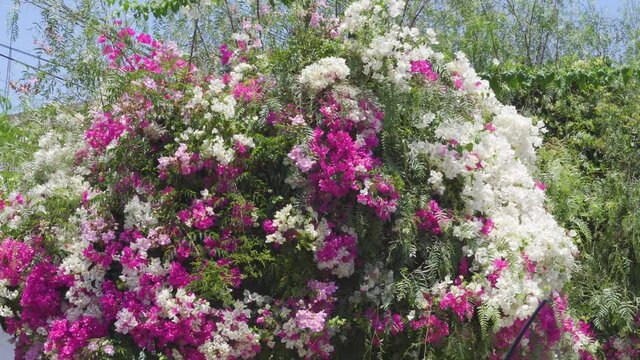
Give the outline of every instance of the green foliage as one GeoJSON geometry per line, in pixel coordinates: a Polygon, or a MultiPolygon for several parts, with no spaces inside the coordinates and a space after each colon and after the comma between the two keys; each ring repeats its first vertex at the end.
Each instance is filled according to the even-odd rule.
{"type": "Polygon", "coordinates": [[[124,12],[131,10],[136,17],[141,17],[147,20],[151,14],[157,18],[161,18],[173,13],[178,12],[182,7],[198,3],[198,0],[154,0],[150,1],[126,0],[109,0],[106,2],[110,5],[114,5],[117,3],[124,12]]]}
{"type": "Polygon", "coordinates": [[[537,0],[435,0],[426,2],[408,1],[408,23],[415,23],[420,26],[434,28],[445,48],[454,49],[465,53],[477,69],[486,70],[491,68],[493,58],[507,64],[522,64],[528,66],[539,66],[552,63],[558,66],[565,57],[580,58],[605,57],[623,62],[637,60],[640,8],[635,1],[629,1],[616,16],[607,15],[596,1],[584,0],[543,1],[537,0]],[[416,14],[419,4],[423,4],[420,12],[416,14]]]}
{"type": "Polygon", "coordinates": [[[14,187],[19,181],[21,177],[19,169],[20,164],[27,159],[36,148],[37,143],[36,141],[37,137],[33,134],[28,127],[21,127],[16,124],[16,117],[0,114],[0,190],[2,186],[14,187]]]}
{"type": "Polygon", "coordinates": [[[207,263],[197,263],[193,265],[199,275],[197,279],[188,286],[188,290],[193,292],[205,299],[209,300],[213,303],[221,303],[226,306],[230,306],[234,300],[231,294],[231,288],[225,279],[229,278],[230,275],[228,267],[220,266],[214,262],[209,262],[207,263]]]}

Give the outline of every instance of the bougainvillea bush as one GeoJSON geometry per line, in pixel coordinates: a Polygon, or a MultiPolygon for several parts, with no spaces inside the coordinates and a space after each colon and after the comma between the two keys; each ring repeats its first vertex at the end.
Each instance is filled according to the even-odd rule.
{"type": "Polygon", "coordinates": [[[60,111],[56,121],[67,124],[67,132],[49,132],[23,173],[24,190],[1,193],[0,320],[4,329],[14,335],[17,359],[217,359],[492,358],[501,359],[542,299],[548,300],[518,347],[514,358],[593,358],[597,347],[587,323],[573,318],[562,288],[570,276],[577,253],[569,231],[562,229],[545,209],[545,186],[531,175],[544,126],[497,102],[487,82],[478,77],[462,53],[449,60],[437,50],[435,34],[401,26],[403,2],[361,0],[350,5],[339,19],[322,2],[292,10],[290,33],[279,47],[265,50],[261,41],[262,26],[249,20],[210,60],[219,71],[204,74],[176,46],[120,25],[98,39],[113,77],[109,93],[89,111],[73,114],[60,111]]]}

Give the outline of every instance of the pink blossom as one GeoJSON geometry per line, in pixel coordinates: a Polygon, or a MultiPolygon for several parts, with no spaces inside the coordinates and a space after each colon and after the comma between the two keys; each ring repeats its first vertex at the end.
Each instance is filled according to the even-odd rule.
{"type": "Polygon", "coordinates": [[[310,26],[313,28],[315,28],[319,27],[320,19],[320,17],[318,13],[316,12],[314,12],[311,17],[309,25],[310,26]]]}
{"type": "Polygon", "coordinates": [[[440,320],[434,315],[425,315],[427,314],[419,316],[421,317],[416,320],[410,321],[411,328],[415,331],[422,329],[426,329],[426,332],[424,342],[428,343],[435,344],[439,343],[443,338],[449,335],[449,328],[447,323],[440,320]]]}
{"type": "Polygon", "coordinates": [[[474,308],[470,301],[472,294],[471,292],[459,286],[457,289],[447,292],[441,300],[439,305],[442,310],[451,309],[458,317],[463,322],[465,318],[469,319],[473,318],[474,308]]]}
{"type": "Polygon", "coordinates": [[[487,278],[491,284],[491,285],[495,287],[498,279],[499,279],[500,275],[500,274],[504,269],[508,268],[509,263],[505,260],[500,258],[499,259],[495,259],[493,262],[493,272],[487,276],[487,278]]]}
{"type": "Polygon", "coordinates": [[[308,172],[316,163],[316,161],[310,158],[306,153],[301,146],[297,145],[288,153],[288,158],[293,161],[296,166],[303,172],[308,172]]]}
{"type": "Polygon", "coordinates": [[[485,219],[482,227],[480,231],[482,234],[487,235],[493,230],[494,226],[494,222],[490,219],[486,218],[488,219],[485,219]]]}
{"type": "Polygon", "coordinates": [[[440,223],[441,219],[446,219],[446,215],[435,200],[431,200],[428,205],[428,209],[420,209],[416,212],[416,216],[418,219],[418,229],[422,231],[428,231],[435,235],[442,235],[442,229],[440,223]]]}
{"type": "Polygon", "coordinates": [[[327,314],[323,311],[318,312],[314,312],[306,310],[298,310],[295,318],[297,326],[302,329],[309,329],[314,332],[318,332],[322,331],[324,327],[327,314]]]}
{"type": "Polygon", "coordinates": [[[95,317],[84,316],[73,323],[66,319],[56,320],[51,323],[51,327],[45,345],[45,350],[57,353],[59,359],[63,360],[74,359],[77,352],[88,344],[88,340],[95,338],[99,338],[107,335],[107,326],[95,317]]]}
{"type": "Polygon", "coordinates": [[[427,60],[421,60],[417,61],[411,61],[411,72],[415,73],[419,73],[423,75],[425,80],[432,81],[432,82],[437,81],[438,75],[433,69],[433,65],[427,60]]]}
{"type": "Polygon", "coordinates": [[[140,43],[145,44],[151,44],[152,40],[151,36],[148,34],[140,33],[136,38],[140,43]]]}
{"type": "Polygon", "coordinates": [[[262,89],[256,79],[254,79],[245,83],[239,82],[241,83],[236,84],[233,90],[233,94],[236,99],[242,100],[246,102],[250,102],[259,100],[262,96],[262,89]]]}
{"type": "Polygon", "coordinates": [[[10,286],[17,286],[26,277],[29,268],[36,252],[32,247],[25,243],[16,241],[10,238],[5,238],[0,245],[0,279],[7,280],[10,286]]]}
{"type": "Polygon", "coordinates": [[[57,267],[49,262],[45,261],[35,265],[27,277],[20,302],[22,308],[21,315],[21,320],[32,329],[36,329],[42,326],[46,326],[48,320],[61,316],[62,308],[61,304],[63,299],[59,289],[73,285],[73,276],[68,276],[60,275],[57,267]]]}
{"type": "Polygon", "coordinates": [[[96,118],[90,128],[85,132],[86,139],[89,145],[98,152],[104,151],[112,142],[117,141],[124,132],[130,129],[129,125],[131,121],[125,117],[113,118],[111,113],[103,113],[96,118]]]}

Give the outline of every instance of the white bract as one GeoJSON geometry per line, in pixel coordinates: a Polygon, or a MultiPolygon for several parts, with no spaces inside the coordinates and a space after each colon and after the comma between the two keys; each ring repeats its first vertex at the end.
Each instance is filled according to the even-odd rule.
{"type": "Polygon", "coordinates": [[[299,76],[299,80],[302,85],[307,87],[314,93],[324,89],[333,84],[340,81],[345,80],[350,73],[350,69],[346,64],[345,58],[329,57],[328,58],[324,58],[304,68],[299,76]]]}
{"type": "MultiPolygon", "coordinates": [[[[464,252],[473,258],[471,268],[475,273],[466,288],[482,289],[481,301],[499,310],[503,316],[500,326],[508,326],[516,319],[524,319],[531,315],[539,301],[555,289],[560,289],[570,276],[577,250],[570,238],[546,210],[544,192],[537,188],[531,174],[535,164],[535,149],[541,145],[544,125],[521,115],[512,107],[502,105],[495,97],[487,81],[480,78],[462,53],[457,53],[455,60],[442,65],[449,73],[452,83],[451,96],[463,98],[474,105],[467,116],[439,116],[440,121],[433,125],[434,115],[427,112],[414,126],[419,129],[434,127],[435,137],[416,139],[408,145],[407,157],[416,160],[427,159],[431,169],[429,183],[436,194],[444,192],[443,179],[461,179],[463,184],[462,197],[466,219],[458,221],[452,228],[453,235],[465,241],[464,252]],[[496,259],[508,259],[508,267],[502,269],[496,283],[492,285],[486,277],[494,270],[493,264],[496,259]],[[493,222],[491,228],[481,231],[483,223],[476,218],[476,213],[493,222]]],[[[365,74],[380,82],[396,85],[401,90],[410,90],[411,61],[429,60],[436,64],[443,58],[424,43],[420,43],[417,29],[402,28],[393,22],[399,2],[382,2],[386,7],[374,1],[362,0],[349,5],[339,29],[344,35],[353,34],[367,28],[378,35],[368,40],[356,40],[351,44],[361,54],[365,74]]],[[[428,34],[430,43],[437,43],[431,30],[428,34]]],[[[319,230],[319,239],[325,233],[319,230]]]]}

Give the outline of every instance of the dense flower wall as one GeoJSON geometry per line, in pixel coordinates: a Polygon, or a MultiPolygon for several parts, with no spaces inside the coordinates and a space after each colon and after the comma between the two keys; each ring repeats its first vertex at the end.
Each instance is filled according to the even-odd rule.
{"type": "Polygon", "coordinates": [[[591,358],[595,347],[588,324],[572,318],[562,288],[573,270],[576,251],[569,232],[559,227],[545,208],[544,185],[534,179],[535,153],[545,128],[497,101],[487,83],[476,74],[463,54],[448,60],[437,48],[435,34],[399,26],[404,2],[363,0],[353,3],[340,18],[333,18],[321,2],[302,10],[289,49],[264,51],[255,25],[247,21],[233,43],[219,47],[218,73],[202,74],[176,46],[124,27],[97,40],[118,82],[112,89],[113,101],[83,114],[61,114],[59,121],[73,124],[68,132],[50,132],[42,140],[34,161],[25,168],[25,190],[0,193],[0,323],[16,340],[16,359],[160,358],[167,359],[246,359],[274,354],[280,358],[351,358],[376,353],[391,358],[501,358],[542,299],[550,299],[515,354],[519,356],[591,358]],[[314,38],[302,49],[295,40],[314,38]]]}

